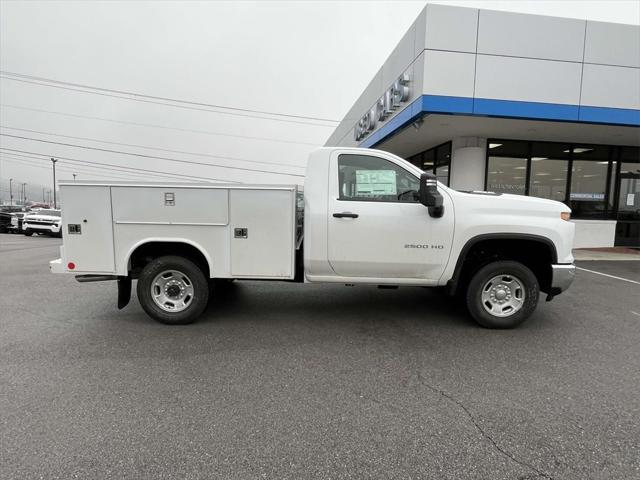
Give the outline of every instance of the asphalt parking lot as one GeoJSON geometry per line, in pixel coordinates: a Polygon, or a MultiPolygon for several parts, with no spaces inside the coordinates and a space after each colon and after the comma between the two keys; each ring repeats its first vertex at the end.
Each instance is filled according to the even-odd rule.
{"type": "MultiPolygon", "coordinates": [[[[418,479],[607,479],[640,478],[640,285],[580,270],[571,290],[544,305],[519,330],[493,331],[477,327],[460,306],[435,291],[417,288],[382,290],[375,288],[237,281],[211,305],[200,323],[183,327],[162,326],[146,317],[135,300],[123,311],[116,310],[115,283],[78,284],[72,277],[49,275],[47,262],[58,256],[59,239],[0,235],[2,294],[0,342],[0,478],[114,478],[333,479],[343,478],[418,479]]],[[[640,262],[599,262],[581,262],[580,267],[640,282],[640,262]]]]}

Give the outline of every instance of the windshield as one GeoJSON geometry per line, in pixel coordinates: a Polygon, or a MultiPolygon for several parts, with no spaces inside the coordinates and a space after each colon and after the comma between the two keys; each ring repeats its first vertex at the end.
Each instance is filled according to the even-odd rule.
{"type": "Polygon", "coordinates": [[[60,217],[62,213],[58,210],[46,209],[42,209],[35,212],[30,213],[36,215],[43,215],[60,217]]]}

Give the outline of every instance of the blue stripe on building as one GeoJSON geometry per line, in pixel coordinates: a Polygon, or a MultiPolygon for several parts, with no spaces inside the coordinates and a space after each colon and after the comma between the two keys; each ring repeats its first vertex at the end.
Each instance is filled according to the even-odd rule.
{"type": "Polygon", "coordinates": [[[426,114],[458,114],[476,116],[487,116],[533,120],[543,120],[616,125],[640,127],[640,110],[605,107],[582,106],[576,105],[491,99],[433,95],[422,95],[390,120],[360,143],[361,147],[369,148],[379,143],[392,135],[407,124],[426,114]]]}

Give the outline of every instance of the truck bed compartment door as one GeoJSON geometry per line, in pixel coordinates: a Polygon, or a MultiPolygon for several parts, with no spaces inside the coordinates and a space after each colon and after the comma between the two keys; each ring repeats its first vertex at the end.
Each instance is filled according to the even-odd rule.
{"type": "Polygon", "coordinates": [[[61,191],[63,202],[62,214],[64,245],[66,261],[75,263],[77,272],[114,272],[113,233],[110,186],[63,186],[61,191]]]}
{"type": "Polygon", "coordinates": [[[229,229],[231,249],[231,274],[237,276],[292,279],[294,275],[295,229],[295,189],[268,189],[230,189],[230,208],[229,229]]]}

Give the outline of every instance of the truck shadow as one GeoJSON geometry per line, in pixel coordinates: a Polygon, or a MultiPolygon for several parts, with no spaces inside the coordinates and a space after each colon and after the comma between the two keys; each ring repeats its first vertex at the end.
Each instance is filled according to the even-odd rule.
{"type": "Polygon", "coordinates": [[[406,321],[418,322],[433,325],[446,323],[450,326],[475,327],[475,322],[468,314],[463,302],[434,289],[417,287],[403,287],[396,289],[380,289],[373,285],[362,285],[347,287],[341,284],[306,285],[281,282],[246,281],[232,283],[216,291],[199,323],[219,322],[224,323],[231,322],[235,323],[247,321],[309,322],[329,324],[339,322],[349,322],[373,324],[406,321]]]}

